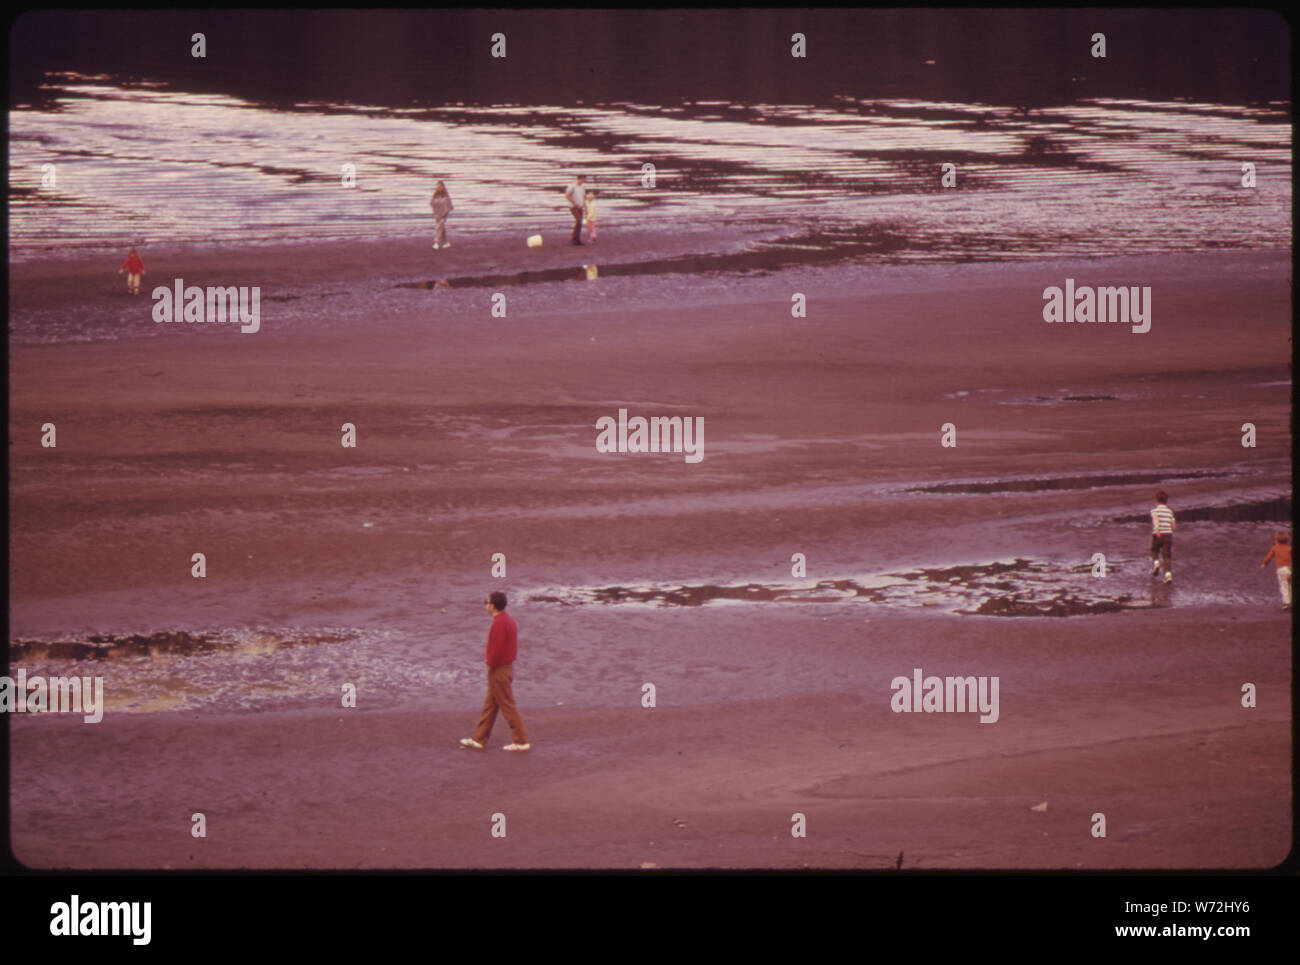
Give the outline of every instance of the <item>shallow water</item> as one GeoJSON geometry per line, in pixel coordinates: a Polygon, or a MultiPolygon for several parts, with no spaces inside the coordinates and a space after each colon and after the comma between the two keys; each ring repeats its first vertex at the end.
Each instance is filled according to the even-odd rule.
{"type": "MultiPolygon", "coordinates": [[[[611,617],[625,633],[629,622],[643,619],[664,648],[691,653],[672,614],[694,611],[696,622],[735,608],[800,629],[830,613],[851,617],[914,613],[977,621],[1017,618],[1111,620],[1124,611],[1225,605],[1257,611],[1278,605],[1275,575],[1257,569],[1277,520],[1290,520],[1290,495],[1258,498],[1248,492],[1231,502],[1226,496],[1179,505],[1173,585],[1151,580],[1146,552],[1146,517],[1059,507],[1055,523],[1033,514],[1025,555],[963,560],[962,551],[917,553],[910,564],[798,579],[742,574],[739,579],[575,585],[512,585],[513,610],[527,627],[529,688],[541,700],[561,699],[588,686],[593,676],[620,672],[622,652],[602,646],[588,653],[592,638],[603,641],[611,617]],[[1106,552],[1104,572],[1088,557],[1066,558],[1042,542],[1074,541],[1059,531],[1066,524],[1092,534],[1088,542],[1106,552]]],[[[425,593],[384,581],[348,580],[346,588],[316,587],[327,598],[344,595],[373,601],[373,612],[348,614],[336,625],[217,626],[21,635],[8,644],[14,674],[21,667],[30,676],[103,675],[107,710],[136,713],[178,710],[278,710],[341,705],[344,685],[355,687],[358,708],[410,706],[445,708],[472,707],[481,694],[481,622],[464,608],[433,610],[425,593]]],[[[903,495],[907,500],[999,500],[998,490],[932,494],[906,484],[875,489],[876,497],[903,495]]],[[[1093,476],[1097,493],[1113,487],[1122,499],[1134,473],[1114,477],[1093,476]]],[[[1238,476],[1170,470],[1157,480],[1206,476],[1238,476]]],[[[982,524],[968,529],[983,540],[996,533],[982,524]]],[[[861,489],[841,499],[872,498],[861,489]]],[[[1007,519],[1006,532],[1021,524],[1007,519]]]]}
{"type": "Polygon", "coordinates": [[[456,234],[508,228],[525,235],[568,221],[562,190],[577,170],[598,190],[599,224],[605,232],[648,225],[765,225],[773,239],[786,237],[780,259],[816,261],[829,251],[858,260],[951,261],[1285,246],[1291,237],[1291,161],[1289,107],[1236,107],[1199,103],[1098,99],[1026,112],[1009,105],[845,98],[823,106],[758,104],[684,108],[622,103],[586,107],[528,106],[405,108],[310,102],[280,109],[230,96],[114,83],[66,74],[50,77],[41,106],[10,110],[10,256],[13,261],[94,247],[200,240],[220,243],[406,237],[430,232],[429,198],[436,179],[446,180],[456,207],[448,224],[456,234]],[[1240,186],[1242,161],[1256,164],[1257,188],[1240,186]],[[956,187],[944,188],[939,181],[942,163],[956,164],[956,187]],[[355,187],[343,187],[345,164],[355,167],[355,187]],[[655,165],[653,187],[642,179],[646,163],[655,165]]]}

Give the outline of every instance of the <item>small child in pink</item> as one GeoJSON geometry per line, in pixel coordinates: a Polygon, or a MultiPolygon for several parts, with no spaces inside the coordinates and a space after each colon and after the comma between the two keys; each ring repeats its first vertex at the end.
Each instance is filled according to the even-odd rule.
{"type": "Polygon", "coordinates": [[[127,283],[128,287],[128,292],[132,294],[139,294],[140,280],[145,271],[144,263],[133,246],[129,251],[127,258],[119,270],[119,275],[126,271],[128,275],[127,283]]]}
{"type": "Polygon", "coordinates": [[[589,240],[594,241],[596,237],[596,192],[593,188],[586,192],[585,201],[585,218],[588,235],[589,240]]]}

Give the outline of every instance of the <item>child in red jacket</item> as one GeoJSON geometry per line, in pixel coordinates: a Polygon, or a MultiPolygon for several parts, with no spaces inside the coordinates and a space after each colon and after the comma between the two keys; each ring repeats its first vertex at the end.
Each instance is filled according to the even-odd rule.
{"type": "Polygon", "coordinates": [[[139,294],[140,280],[145,271],[144,263],[133,246],[129,251],[127,258],[118,273],[128,272],[128,292],[132,294],[139,294]]]}

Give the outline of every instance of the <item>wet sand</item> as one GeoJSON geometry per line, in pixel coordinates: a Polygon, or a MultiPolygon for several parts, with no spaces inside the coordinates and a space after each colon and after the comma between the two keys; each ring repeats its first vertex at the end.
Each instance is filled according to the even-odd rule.
{"type": "Polygon", "coordinates": [[[522,662],[517,689],[535,749],[522,757],[497,750],[509,738],[502,724],[485,752],[459,751],[454,744],[471,722],[471,711],[330,711],[202,717],[186,714],[110,715],[93,728],[56,716],[17,719],[13,734],[15,852],[33,867],[505,867],[659,867],[890,868],[902,851],[904,868],[1260,868],[1280,863],[1290,846],[1289,652],[1285,621],[1274,614],[1171,612],[1133,616],[1123,629],[1077,620],[873,619],[869,631],[853,620],[830,618],[813,637],[807,625],[776,618],[764,631],[748,620],[690,666],[646,675],[659,682],[659,706],[638,706],[640,676],[602,682],[625,693],[621,708],[539,707],[522,662]],[[1001,674],[1000,721],[981,725],[972,714],[891,714],[888,675],[913,663],[940,672],[954,667],[1001,674]],[[794,640],[803,661],[818,665],[821,691],[743,699],[763,685],[780,690],[770,667],[794,640]],[[684,675],[706,676],[719,699],[677,703],[677,687],[684,675]],[[1247,679],[1259,687],[1259,708],[1241,709],[1236,686],[1247,679]],[[207,839],[189,837],[190,815],[205,814],[207,839]],[[806,815],[808,837],[789,835],[794,813],[806,815]],[[496,813],[505,814],[506,838],[489,834],[496,813]],[[1106,816],[1106,838],[1090,835],[1098,812],[1106,816]]]}
{"type": "MultiPolygon", "coordinates": [[[[1043,323],[1041,289],[1067,277],[1055,268],[914,268],[906,285],[872,287],[864,268],[692,283],[644,279],[631,310],[593,285],[512,293],[509,316],[430,307],[441,293],[397,288],[427,271],[415,249],[334,317],[332,299],[255,335],[183,326],[145,339],[10,347],[11,638],[250,624],[386,627],[429,633],[428,659],[467,671],[459,684],[419,701],[377,699],[337,711],[337,682],[284,711],[110,713],[96,726],[56,717],[11,717],[13,851],[31,867],[745,867],[891,867],[901,849],[905,867],[1269,867],[1290,849],[1290,620],[1275,605],[1222,606],[1223,595],[1276,586],[1257,566],[1274,523],[1187,530],[1175,545],[1179,583],[1162,597],[1145,582],[1143,526],[1102,521],[1149,508],[1149,483],[1039,493],[911,494],[915,485],[1048,474],[1235,472],[1180,481],[1173,508],[1290,490],[1290,254],[1261,254],[1247,273],[1236,256],[1152,259],[1140,274],[1095,261],[1070,273],[1093,284],[1151,284],[1156,305],[1151,333],[1043,323]],[[790,581],[791,554],[806,554],[809,580],[1017,556],[1085,561],[1098,550],[1118,559],[1123,584],[1154,608],[1065,619],[980,617],[817,604],[740,603],[684,608],[548,604],[529,599],[548,588],[790,581]],[[497,584],[509,590],[522,632],[516,691],[537,747],[524,760],[500,753],[504,724],[483,756],[456,749],[478,710],[482,594],[497,584]],[[1001,676],[1001,719],[983,726],[970,714],[891,714],[889,680],[917,666],[927,673],[1001,676]],[[704,416],[706,456],[596,453],[594,421],[623,407],[635,414],[704,416]],[[790,318],[790,291],[809,294],[808,318],[790,318]],[[492,553],[508,554],[509,580],[490,580],[492,553]],[[208,579],[189,578],[191,552],[207,553],[208,579]],[[207,814],[208,839],[188,837],[191,812],[207,814]],[[41,423],[58,424],[58,449],[39,447],[41,423]],[[792,812],[808,815],[808,839],[790,838],[792,812]],[[341,423],[357,425],[358,449],[339,447],[341,423]],[[488,836],[492,813],[507,814],[507,839],[488,836]],[[1089,835],[1092,812],[1107,814],[1108,838],[1089,835]],[[1256,683],[1260,706],[1242,709],[1240,686],[1256,683]],[[639,706],[644,681],[660,688],[655,709],[639,706]],[[957,448],[939,446],[942,423],[957,424],[957,448]],[[1255,423],[1259,446],[1242,449],[1241,423],[1255,423]]],[[[259,271],[317,289],[360,270],[347,246],[312,250],[190,254],[186,282],[259,271]]],[[[75,260],[15,268],[11,315],[92,313],[84,282],[97,268],[75,260]]]]}

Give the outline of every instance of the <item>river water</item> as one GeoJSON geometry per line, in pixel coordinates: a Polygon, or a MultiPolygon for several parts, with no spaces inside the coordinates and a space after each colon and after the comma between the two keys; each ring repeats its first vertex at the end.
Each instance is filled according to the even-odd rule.
{"type": "Polygon", "coordinates": [[[314,101],[275,107],[234,96],[65,74],[50,77],[40,107],[10,109],[10,262],[165,242],[212,242],[235,245],[270,241],[404,238],[430,233],[429,199],[437,179],[446,181],[456,207],[452,220],[458,235],[509,229],[527,234],[564,216],[563,187],[580,171],[597,190],[600,226],[607,231],[710,225],[769,225],[774,233],[869,233],[873,243],[863,257],[908,262],[1018,259],[1046,255],[1075,257],[1215,249],[1278,249],[1291,244],[1290,107],[1104,99],[1026,110],[1012,105],[841,97],[819,106],[697,101],[672,107],[643,104],[386,107],[314,101]],[[1243,187],[1243,164],[1254,165],[1255,187],[1243,187]],[[945,165],[951,164],[952,187],[943,186],[945,165]]]}

